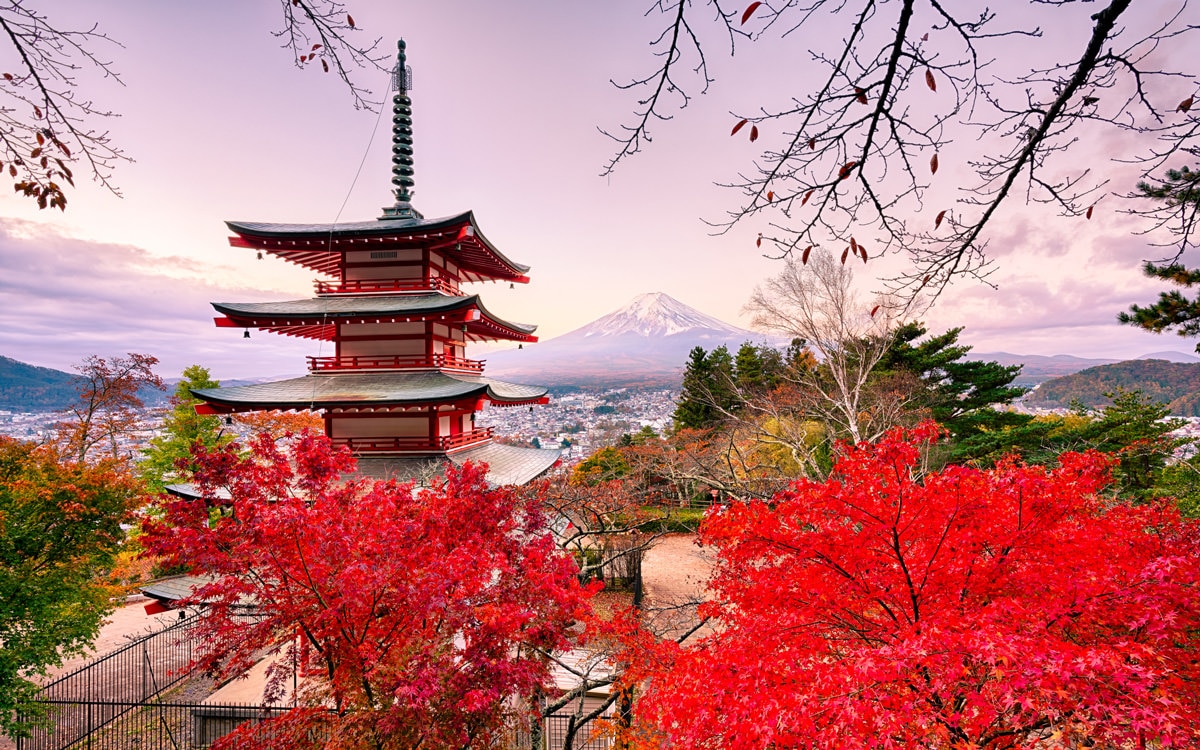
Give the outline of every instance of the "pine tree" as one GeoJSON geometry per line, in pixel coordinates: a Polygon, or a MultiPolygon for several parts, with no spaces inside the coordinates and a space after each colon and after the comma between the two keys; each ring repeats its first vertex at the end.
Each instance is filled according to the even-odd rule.
{"type": "Polygon", "coordinates": [[[912,322],[899,327],[895,332],[893,344],[878,365],[880,374],[902,372],[918,377],[927,389],[917,401],[928,409],[931,416],[956,437],[1026,423],[1029,416],[994,410],[991,406],[1010,403],[1026,391],[1011,384],[1020,373],[1021,365],[1004,366],[998,363],[964,359],[972,347],[957,343],[963,327],[953,328],[941,334],[917,341],[928,332],[922,323],[912,322]]]}
{"type": "Polygon", "coordinates": [[[188,480],[193,468],[179,469],[178,462],[185,461],[191,468],[193,446],[198,443],[211,450],[233,438],[221,432],[221,420],[217,416],[197,414],[194,407],[201,402],[192,395],[192,390],[219,387],[219,381],[212,379],[208,369],[198,365],[192,365],[184,370],[171,400],[172,408],[165,418],[161,433],[150,441],[149,447],[145,449],[139,467],[142,477],[151,492],[162,492],[165,484],[178,480],[188,480]]]}
{"type": "Polygon", "coordinates": [[[691,350],[683,377],[681,393],[673,417],[675,430],[688,429],[702,429],[710,426],[713,421],[713,410],[711,404],[711,393],[712,371],[707,352],[701,347],[697,346],[691,350]]]}
{"type": "MultiPolygon", "coordinates": [[[[1191,170],[1186,166],[1179,170],[1168,170],[1166,179],[1160,184],[1139,183],[1138,192],[1143,197],[1159,201],[1160,207],[1145,213],[1164,224],[1179,221],[1180,253],[1189,245],[1189,233],[1200,220],[1200,170],[1191,170]]],[[[1182,336],[1200,336],[1200,297],[1191,300],[1180,290],[1161,292],[1158,301],[1146,307],[1132,305],[1129,311],[1118,314],[1119,322],[1139,327],[1157,333],[1173,330],[1182,336]]],[[[1186,290],[1200,284],[1200,269],[1190,269],[1178,262],[1159,264],[1149,261],[1142,268],[1148,277],[1165,280],[1186,290]]],[[[1200,352],[1200,344],[1195,348],[1200,352]]]]}

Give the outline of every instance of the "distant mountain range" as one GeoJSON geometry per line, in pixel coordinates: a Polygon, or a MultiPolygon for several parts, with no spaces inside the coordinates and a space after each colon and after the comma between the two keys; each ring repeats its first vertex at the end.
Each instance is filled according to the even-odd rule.
{"type": "MultiPolygon", "coordinates": [[[[1004,352],[982,353],[971,352],[967,355],[968,359],[983,361],[995,361],[1003,365],[1022,364],[1021,374],[1015,381],[1015,385],[1033,386],[1053,378],[1065,376],[1091,368],[1129,360],[1083,358],[1070,355],[1021,355],[1004,352]]],[[[1142,355],[1136,360],[1160,360],[1177,363],[1200,363],[1200,357],[1173,351],[1161,351],[1142,355]]]]}
{"type": "Polygon", "coordinates": [[[697,345],[709,350],[725,344],[733,352],[746,341],[776,345],[787,343],[780,337],[757,333],[731,325],[699,311],[661,292],[639,295],[629,304],[580,328],[524,349],[492,352],[487,355],[486,374],[502,379],[553,386],[604,386],[679,387],[688,352],[697,345]]]}
{"type": "Polygon", "coordinates": [[[0,355],[0,410],[11,411],[54,411],[64,409],[78,397],[76,383],[80,376],[53,369],[31,365],[0,355]]]}
{"type": "Polygon", "coordinates": [[[1104,394],[1119,390],[1140,391],[1146,397],[1169,406],[1172,416],[1200,416],[1200,362],[1172,362],[1159,359],[1138,359],[1097,366],[1044,382],[1023,399],[1027,405],[1048,408],[1066,408],[1076,401],[1090,407],[1097,408],[1108,406],[1111,402],[1104,394]]]}

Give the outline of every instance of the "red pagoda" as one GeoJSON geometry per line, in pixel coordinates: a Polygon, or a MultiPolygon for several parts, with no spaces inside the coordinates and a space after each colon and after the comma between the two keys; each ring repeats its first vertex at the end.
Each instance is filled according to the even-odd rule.
{"type": "Polygon", "coordinates": [[[361,475],[419,477],[435,473],[444,462],[486,461],[494,484],[522,484],[553,466],[560,452],[494,443],[492,429],[475,427],[475,413],[488,406],[523,406],[547,403],[546,388],[495,381],[483,376],[483,362],[466,358],[467,343],[489,340],[535,342],[534,326],[508,322],[489,312],[478,296],[464,293],[462,284],[483,281],[528,283],[528,267],[508,259],[482,234],[472,213],[427,220],[413,206],[413,147],[409,71],[405,63],[405,43],[400,40],[393,96],[393,179],[395,202],[376,220],[331,224],[279,224],[228,221],[231,244],[282,258],[321,274],[312,299],[259,303],[214,303],[219,327],[263,330],[332,343],[331,355],[308,358],[308,376],[268,383],[193,391],[204,414],[224,414],[261,410],[312,410],[321,413],[329,439],[356,452],[361,475]]]}

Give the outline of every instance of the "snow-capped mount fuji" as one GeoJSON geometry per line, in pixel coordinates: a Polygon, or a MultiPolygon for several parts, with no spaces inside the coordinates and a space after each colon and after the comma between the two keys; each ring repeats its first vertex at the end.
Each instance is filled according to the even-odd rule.
{"type": "Polygon", "coordinates": [[[697,345],[709,350],[725,344],[733,352],[745,341],[780,345],[776,338],[737,327],[701,312],[661,292],[638,295],[630,304],[570,332],[524,349],[492,352],[487,357],[486,373],[519,382],[529,378],[550,386],[574,385],[679,387],[688,352],[697,345]]]}
{"type": "Polygon", "coordinates": [[[726,334],[736,337],[754,337],[753,333],[729,324],[699,311],[661,292],[639,294],[631,303],[584,326],[557,338],[555,341],[583,337],[637,335],[647,337],[667,337],[695,331],[701,335],[726,334]]]}

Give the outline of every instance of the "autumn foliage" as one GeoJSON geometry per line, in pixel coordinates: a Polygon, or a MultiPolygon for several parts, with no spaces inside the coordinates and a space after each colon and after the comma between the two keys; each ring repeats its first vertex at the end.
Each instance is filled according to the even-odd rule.
{"type": "Polygon", "coordinates": [[[1010,460],[990,470],[955,467],[921,476],[922,447],[938,438],[938,427],[929,422],[909,431],[894,430],[877,444],[846,447],[827,482],[800,481],[768,503],[744,504],[707,518],[702,541],[715,546],[719,558],[704,613],[715,618],[712,634],[689,646],[662,645],[630,674],[631,681],[648,686],[637,713],[646,746],[746,748],[954,748],[1195,747],[1200,733],[1200,529],[1167,504],[1132,506],[1105,501],[1098,493],[1109,482],[1109,460],[1098,453],[1062,454],[1058,468],[1032,467],[1010,460]]]}
{"type": "Polygon", "coordinates": [[[252,441],[248,455],[239,454],[237,444],[199,454],[195,481],[208,497],[228,494],[233,499],[210,503],[180,499],[162,502],[163,519],[147,524],[147,550],[215,577],[215,582],[196,591],[194,599],[207,603],[197,667],[225,678],[242,673],[264,654],[281,653],[283,666],[272,673],[270,693],[277,699],[292,688],[292,662],[299,664],[298,708],[257,730],[248,725],[222,741],[224,747],[314,746],[391,748],[487,746],[515,710],[548,679],[544,652],[567,647],[567,630],[586,603],[589,592],[578,585],[573,561],[555,547],[536,499],[486,486],[482,467],[454,468],[428,491],[393,482],[341,482],[338,477],[353,468],[353,459],[323,438],[306,433],[294,438],[290,449],[264,434],[252,441]]]}

